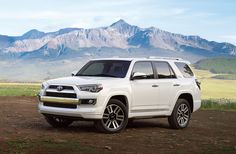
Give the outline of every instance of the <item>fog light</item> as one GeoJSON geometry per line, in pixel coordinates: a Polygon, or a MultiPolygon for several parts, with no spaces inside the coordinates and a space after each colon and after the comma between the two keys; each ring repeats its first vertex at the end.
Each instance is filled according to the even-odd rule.
{"type": "Polygon", "coordinates": [[[94,104],[94,100],[90,99],[88,102],[88,104],[94,104]]]}
{"type": "Polygon", "coordinates": [[[92,105],[96,104],[96,99],[81,99],[80,102],[82,104],[88,104],[92,105]]]}

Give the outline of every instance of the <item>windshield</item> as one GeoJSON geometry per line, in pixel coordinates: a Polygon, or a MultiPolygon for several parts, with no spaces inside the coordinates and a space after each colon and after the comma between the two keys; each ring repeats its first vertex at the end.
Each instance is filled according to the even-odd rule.
{"type": "Polygon", "coordinates": [[[77,76],[91,76],[106,77],[110,77],[123,78],[126,76],[130,63],[130,61],[116,60],[97,60],[95,61],[91,61],[86,64],[76,75],[77,76]]]}

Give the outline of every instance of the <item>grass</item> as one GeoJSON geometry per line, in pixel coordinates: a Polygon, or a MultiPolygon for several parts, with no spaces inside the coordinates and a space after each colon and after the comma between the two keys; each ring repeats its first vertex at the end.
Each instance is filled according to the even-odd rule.
{"type": "Polygon", "coordinates": [[[205,109],[209,110],[207,109],[216,110],[232,111],[236,111],[236,100],[235,100],[220,99],[216,100],[203,100],[201,105],[201,109],[205,109]]]}
{"type": "Polygon", "coordinates": [[[0,96],[36,96],[40,89],[40,84],[32,83],[0,83],[0,96]]]}
{"type": "MultiPolygon", "coordinates": [[[[221,98],[230,99],[235,99],[236,101],[236,80],[227,80],[211,78],[216,75],[218,74],[213,74],[210,72],[206,70],[197,70],[195,69],[194,71],[197,76],[198,80],[199,78],[201,82],[201,89],[202,99],[223,99],[221,98]]],[[[38,83],[0,83],[0,96],[36,96],[40,89],[40,84],[38,83]]]]}
{"type": "MultiPolygon", "coordinates": [[[[228,101],[231,100],[236,100],[236,80],[231,80],[219,79],[211,78],[216,75],[206,70],[198,70],[194,69],[194,71],[198,79],[200,79],[201,83],[201,92],[203,101],[202,106],[203,109],[208,109],[210,108],[215,109],[230,110],[228,109],[236,110],[235,106],[236,102],[236,101],[228,101]],[[223,100],[228,100],[226,101],[221,101],[223,100]]],[[[0,83],[0,96],[36,96],[38,93],[40,89],[40,84],[38,83],[0,83]]]]}
{"type": "Polygon", "coordinates": [[[200,79],[201,83],[201,89],[202,99],[236,99],[236,80],[229,80],[219,79],[211,78],[216,75],[218,74],[213,74],[210,72],[206,70],[197,70],[195,69],[194,71],[198,79],[200,79]]]}

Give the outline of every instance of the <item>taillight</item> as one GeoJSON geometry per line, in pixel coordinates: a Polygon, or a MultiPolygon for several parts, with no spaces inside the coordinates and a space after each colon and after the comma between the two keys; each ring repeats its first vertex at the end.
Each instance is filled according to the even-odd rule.
{"type": "Polygon", "coordinates": [[[199,89],[201,89],[200,84],[201,86],[201,82],[197,79],[195,79],[195,81],[199,89]]]}

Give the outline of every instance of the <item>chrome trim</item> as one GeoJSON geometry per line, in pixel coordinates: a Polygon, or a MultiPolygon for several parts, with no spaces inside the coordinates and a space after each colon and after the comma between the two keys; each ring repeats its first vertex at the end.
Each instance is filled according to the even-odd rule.
{"type": "Polygon", "coordinates": [[[76,98],[63,98],[55,97],[43,96],[39,96],[39,100],[42,102],[52,102],[61,103],[76,104],[80,104],[80,100],[76,98]]]}
{"type": "Polygon", "coordinates": [[[50,88],[46,90],[46,92],[50,92],[59,93],[73,93],[74,95],[75,91],[73,90],[65,90],[59,91],[55,89],[50,89],[50,88]]]}

